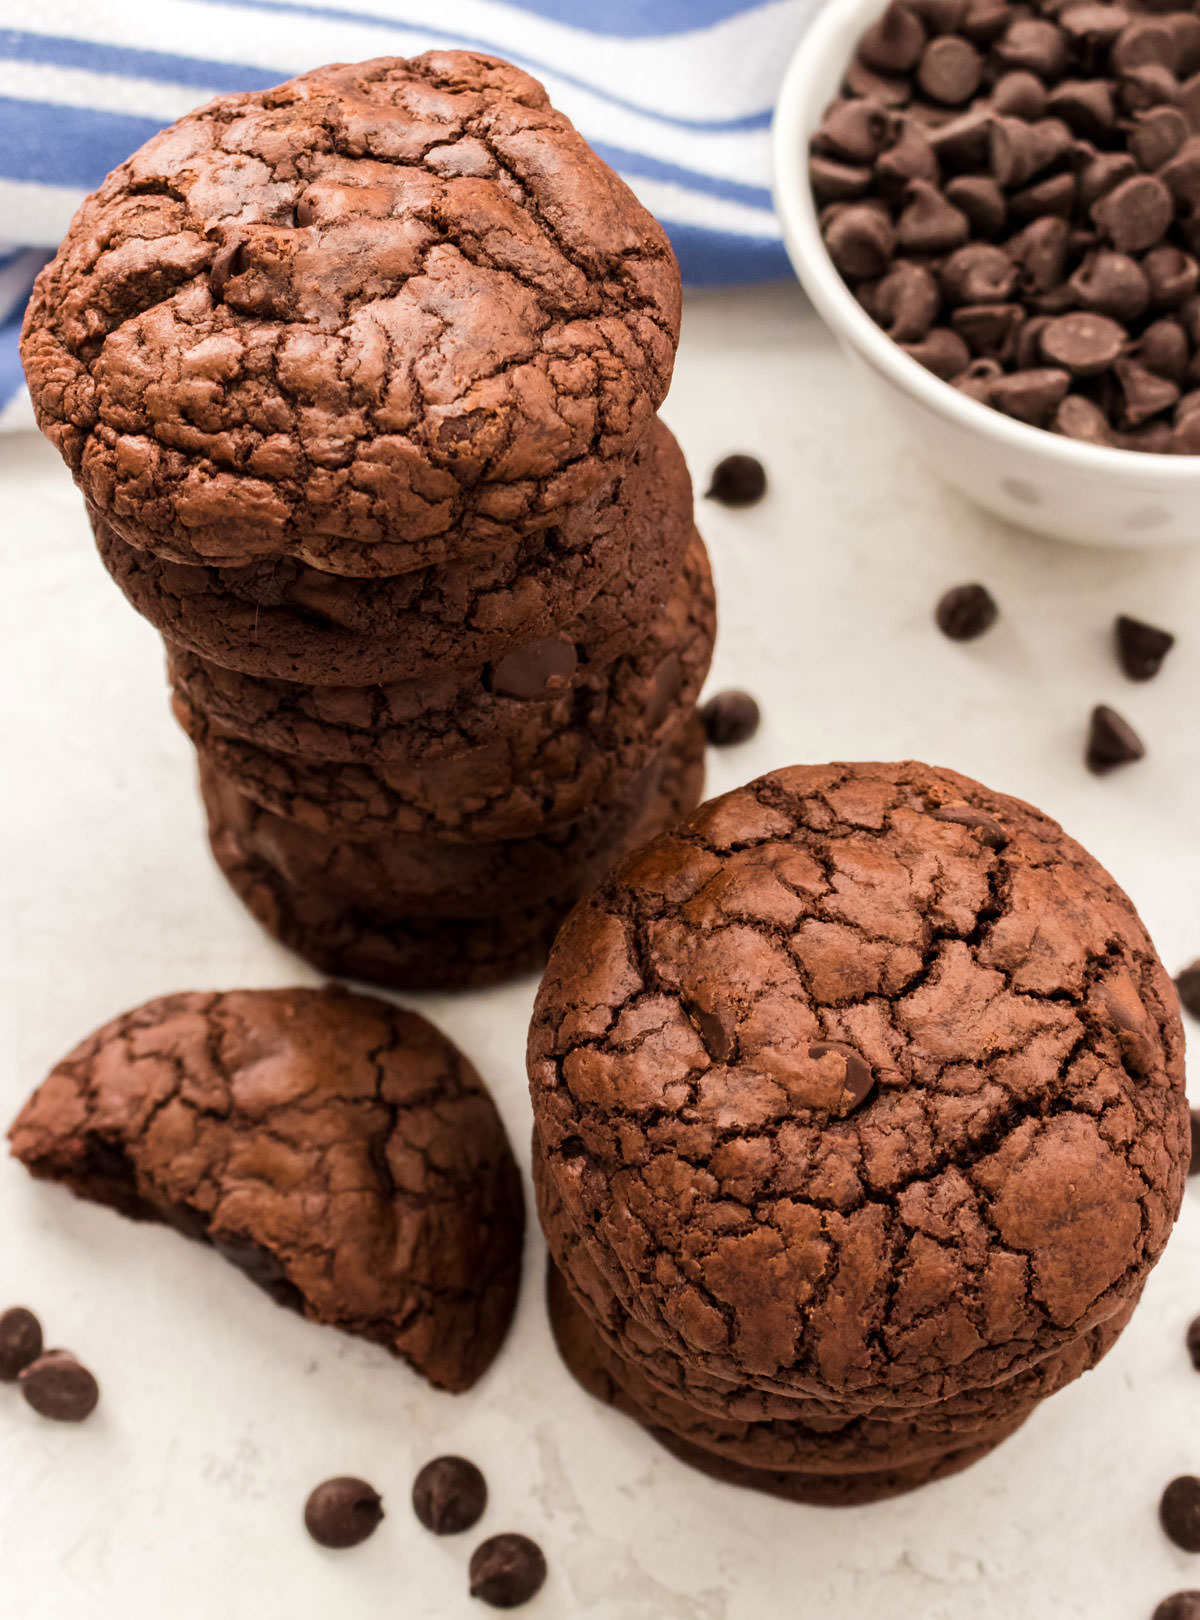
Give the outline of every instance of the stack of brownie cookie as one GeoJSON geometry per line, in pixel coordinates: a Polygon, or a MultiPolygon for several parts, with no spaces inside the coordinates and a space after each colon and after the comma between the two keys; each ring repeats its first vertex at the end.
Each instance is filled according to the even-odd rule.
{"type": "Polygon", "coordinates": [[[563,1358],[588,1391],[639,1421],[676,1455],[713,1476],[793,1500],[827,1505],[870,1501],[958,1471],[1012,1434],[1044,1399],[1095,1364],[1122,1332],[1176,1218],[1191,1154],[1181,1028],[1174,990],[1131,903],[1101,866],[1039,811],[953,773],[910,762],[797,768],[775,772],[713,802],[615,867],[560,931],[537,1001],[529,1042],[537,1199],[552,1258],[550,1314],[563,1358]]]}
{"type": "Polygon", "coordinates": [[[680,449],[656,416],[672,371],[681,305],[678,270],[664,233],[523,72],[482,55],[440,53],[315,71],[266,93],[220,98],[149,141],[86,202],[31,299],[22,348],[38,419],[82,485],[102,561],[134,605],[165,635],[176,714],[197,747],[213,849],[231,884],[270,930],[321,967],[407,987],[477,983],[535,964],[568,906],[626,845],[656,831],[699,797],[703,745],[693,712],[716,630],[712,583],[680,449]]]}

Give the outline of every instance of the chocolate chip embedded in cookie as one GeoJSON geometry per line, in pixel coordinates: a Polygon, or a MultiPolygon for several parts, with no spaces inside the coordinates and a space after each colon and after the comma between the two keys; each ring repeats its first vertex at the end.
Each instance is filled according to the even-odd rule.
{"type": "Polygon", "coordinates": [[[480,1079],[462,1054],[424,1019],[388,1003],[333,988],[177,994],[149,1002],[102,1027],[63,1060],[26,1105],[9,1133],[13,1152],[31,1172],[136,1218],[158,1220],[212,1244],[280,1303],[388,1347],[440,1388],[462,1391],[478,1379],[497,1353],[511,1319],[518,1289],[524,1216],[520,1178],[501,1121],[480,1079]]]}
{"type": "MultiPolygon", "coordinates": [[[[950,772],[908,762],[780,770],[716,801],[617,867],[560,932],[535,1006],[528,1066],[544,1176],[626,1327],[623,1353],[665,1354],[726,1387],[834,1400],[861,1409],[924,1404],[1016,1374],[1104,1322],[1133,1300],[1167,1239],[1181,1199],[1189,1151],[1180,1026],[1174,993],[1134,908],[1110,876],[1053,822],[1030,807],[950,772]],[[827,1043],[869,1071],[872,1088],[855,1104],[810,1055],[827,1043]]],[[[551,1229],[551,1252],[575,1287],[569,1244],[551,1229]]]]}
{"type": "Polygon", "coordinates": [[[79,210],[55,259],[39,277],[23,329],[22,354],[39,424],[63,455],[84,492],[126,541],[182,562],[231,564],[287,555],[328,571],[376,577],[438,562],[542,526],[613,479],[667,392],[678,334],[680,279],[665,233],[527,74],[497,59],[465,51],[430,54],[318,69],[267,91],[221,97],[176,121],[117,168],[79,210]]]}

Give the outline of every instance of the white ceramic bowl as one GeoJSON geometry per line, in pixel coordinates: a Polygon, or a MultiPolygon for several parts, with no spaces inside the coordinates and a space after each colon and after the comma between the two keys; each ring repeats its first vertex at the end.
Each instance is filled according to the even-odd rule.
{"type": "Polygon", "coordinates": [[[829,258],[820,235],[807,169],[808,143],[839,83],[860,35],[883,8],[881,0],[825,0],[787,69],[773,124],[775,200],[791,261],[808,295],[848,355],[869,373],[923,458],[951,484],[985,508],[1014,523],[1052,537],[1092,544],[1132,547],[1200,541],[1200,456],[1167,456],[1093,446],[1024,424],[960,393],[907,356],[861,308],[829,258]]]}

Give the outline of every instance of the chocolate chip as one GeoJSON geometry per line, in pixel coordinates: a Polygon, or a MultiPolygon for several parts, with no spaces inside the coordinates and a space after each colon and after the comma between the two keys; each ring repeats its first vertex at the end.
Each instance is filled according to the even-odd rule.
{"type": "Polygon", "coordinates": [[[1163,21],[1155,19],[1137,19],[1129,23],[1112,44],[1110,63],[1113,70],[1120,74],[1152,64],[1166,68],[1174,74],[1178,63],[1178,43],[1173,30],[1163,21]]]}
{"type": "Polygon", "coordinates": [[[1186,1345],[1193,1367],[1200,1372],[1200,1315],[1191,1321],[1186,1332],[1186,1345]]]}
{"type": "Polygon", "coordinates": [[[1028,69],[1044,79],[1060,76],[1066,64],[1066,43],[1063,33],[1052,23],[1043,19],[1019,17],[1010,24],[993,48],[996,58],[1007,67],[1028,69]]]}
{"type": "Polygon", "coordinates": [[[511,652],[492,667],[491,690],[497,695],[523,701],[541,699],[561,691],[569,685],[578,665],[578,657],[575,645],[552,636],[511,652]]]}
{"type": "Polygon", "coordinates": [[[1117,360],[1114,369],[1120,381],[1123,394],[1125,419],[1130,426],[1136,427],[1157,415],[1172,408],[1179,399],[1181,391],[1178,385],[1163,377],[1157,375],[1131,357],[1117,360]]]}
{"type": "Polygon", "coordinates": [[[1031,123],[1015,118],[998,117],[992,120],[989,132],[989,166],[992,175],[1005,190],[1021,189],[1037,175],[1070,153],[1073,147],[1073,137],[1066,123],[1057,118],[1044,118],[1031,123]]]}
{"type": "Polygon", "coordinates": [[[941,192],[928,182],[914,179],[907,188],[905,205],[896,224],[895,240],[902,247],[922,253],[935,253],[948,251],[965,243],[969,235],[969,224],[965,215],[951,204],[941,192]]]}
{"type": "Polygon", "coordinates": [[[1087,210],[1101,197],[1126,180],[1135,177],[1138,173],[1136,162],[1128,152],[1100,152],[1087,154],[1078,175],[1078,192],[1080,205],[1087,210]]]}
{"type": "Polygon", "coordinates": [[[873,1093],[875,1082],[873,1071],[859,1053],[839,1043],[815,1042],[808,1047],[809,1060],[819,1063],[833,1053],[842,1061],[838,1076],[841,1087],[841,1094],[831,1111],[841,1118],[861,1105],[873,1093]]]}
{"type": "Polygon", "coordinates": [[[945,186],[946,198],[967,217],[972,230],[976,236],[990,238],[997,236],[1002,232],[1006,221],[1007,209],[1003,194],[997,183],[989,176],[954,176],[945,186]]]}
{"type": "Polygon", "coordinates": [[[1044,358],[1053,365],[1064,367],[1074,375],[1087,377],[1096,375],[1108,369],[1121,353],[1126,337],[1125,329],[1111,318],[1092,312],[1078,312],[1049,320],[1041,335],[1041,348],[1044,358]]]}
{"type": "Polygon", "coordinates": [[[1197,959],[1177,975],[1174,982],[1182,1007],[1193,1018],[1200,1022],[1200,959],[1197,959]]]}
{"type": "Polygon", "coordinates": [[[1109,420],[1103,411],[1092,401],[1080,395],[1068,394],[1057,408],[1054,419],[1054,430],[1081,442],[1103,445],[1112,445],[1112,434],[1109,420]]]}
{"type": "Polygon", "coordinates": [[[1059,24],[1068,36],[1075,41],[1101,45],[1110,45],[1128,23],[1129,13],[1117,5],[1094,3],[1071,4],[1058,17],[1059,24]]]}
{"type": "Polygon", "coordinates": [[[1008,844],[1008,835],[1000,822],[988,814],[972,806],[964,804],[939,806],[930,812],[933,819],[963,826],[978,837],[979,841],[987,847],[997,851],[1008,844]]]}
{"type": "Polygon", "coordinates": [[[1161,308],[1173,308],[1183,303],[1195,292],[1200,280],[1200,269],[1195,258],[1175,247],[1163,245],[1153,249],[1141,260],[1141,268],[1146,278],[1154,304],[1161,308]]]}
{"type": "Polygon", "coordinates": [[[1045,426],[1069,389],[1070,377],[1066,371],[1056,368],[1035,368],[1010,374],[998,379],[992,390],[991,400],[996,407],[1017,419],[1036,426],[1045,426]]]}
{"type": "Polygon", "coordinates": [[[989,110],[974,107],[930,132],[929,142],[936,159],[954,169],[976,169],[986,162],[993,116],[989,110]]]}
{"type": "Polygon", "coordinates": [[[969,41],[957,36],[943,36],[931,40],[924,49],[917,70],[917,79],[923,91],[935,101],[947,105],[961,105],[978,91],[982,75],[982,63],[979,53],[969,41]]]}
{"type": "Polygon", "coordinates": [[[989,591],[982,584],[972,583],[951,588],[940,598],[935,611],[935,621],[944,635],[955,641],[969,641],[977,638],[990,628],[998,616],[998,608],[989,591]]]}
{"type": "Polygon", "coordinates": [[[893,118],[884,104],[872,100],[855,98],[836,102],[829,108],[813,139],[814,150],[832,155],[844,162],[860,165],[871,165],[885,147],[892,130],[893,118]]]}
{"type": "Polygon", "coordinates": [[[736,1046],[736,1023],[730,1009],[710,1010],[693,1004],[687,1007],[688,1015],[700,1036],[706,1051],[713,1060],[719,1063],[728,1063],[732,1057],[736,1046]]]}
{"type": "Polygon", "coordinates": [[[824,203],[861,198],[870,190],[872,179],[871,170],[866,167],[857,167],[817,154],[810,158],[808,168],[810,185],[818,201],[824,203]]]}
{"type": "Polygon", "coordinates": [[[949,380],[963,371],[970,362],[970,352],[964,339],[947,327],[935,327],[918,343],[900,345],[904,352],[943,380],[949,380]]]}
{"type": "Polygon", "coordinates": [[[925,29],[916,13],[896,0],[892,0],[881,18],[864,33],[858,46],[858,56],[871,68],[884,73],[904,73],[915,66],[925,45],[925,29]]]}
{"type": "Polygon", "coordinates": [[[899,140],[881,155],[875,167],[874,178],[881,193],[887,198],[900,200],[912,180],[922,180],[932,183],[937,181],[939,174],[938,160],[930,140],[910,123],[905,128],[899,140]]]}
{"type": "Polygon", "coordinates": [[[1170,1540],[1185,1551],[1193,1553],[1200,1552],[1200,1477],[1185,1475],[1173,1480],[1164,1490],[1160,1503],[1159,1514],[1162,1527],[1170,1540]]]}
{"type": "Polygon", "coordinates": [[[1099,705],[1092,712],[1085,754],[1086,765],[1094,774],[1103,774],[1115,767],[1141,759],[1145,753],[1144,744],[1126,720],[1108,706],[1099,705]]]}
{"type": "Polygon", "coordinates": [[[488,1538],[472,1554],[469,1567],[470,1594],[494,1607],[505,1609],[518,1607],[531,1599],[541,1588],[547,1576],[546,1560],[539,1546],[529,1538],[521,1534],[505,1533],[488,1538]]]}
{"type": "Polygon", "coordinates": [[[1174,210],[1171,193],[1163,181],[1152,175],[1139,175],[1125,181],[1096,201],[1090,209],[1091,217],[1110,239],[1119,253],[1143,252],[1159,242],[1171,221],[1174,210]]]}
{"type": "Polygon", "coordinates": [[[322,1546],[333,1549],[346,1549],[360,1544],[371,1536],[383,1519],[382,1499],[370,1484],[351,1475],[327,1479],[312,1490],[305,1504],[304,1521],[309,1534],[322,1546]]]}
{"type": "Polygon", "coordinates": [[[318,209],[317,201],[311,191],[305,191],[298,200],[295,206],[295,223],[297,227],[304,228],[314,223],[317,217],[318,209]]]}
{"type": "Polygon", "coordinates": [[[236,234],[227,238],[219,248],[210,266],[208,280],[212,298],[217,301],[221,300],[229,280],[235,275],[240,274],[245,267],[244,239],[236,234]]]}
{"type": "Polygon", "coordinates": [[[951,303],[966,305],[1002,302],[1009,298],[1016,286],[1018,270],[1010,255],[990,244],[974,242],[968,244],[952,253],[942,266],[940,273],[941,286],[951,303]]]}
{"type": "Polygon", "coordinates": [[[1200,204],[1200,137],[1192,135],[1188,140],[1159,171],[1159,178],[1166,186],[1177,204],[1194,211],[1200,204]]]}
{"type": "Polygon", "coordinates": [[[1021,286],[1026,293],[1047,292],[1060,284],[1065,270],[1070,244],[1070,230],[1065,221],[1055,218],[1043,218],[1028,225],[1008,242],[1007,249],[1021,267],[1021,286]]]}
{"type": "Polygon", "coordinates": [[[749,693],[734,688],[716,694],[703,705],[699,711],[709,745],[719,747],[732,746],[750,739],[757,731],[760,720],[760,711],[757,702],[749,693]]]}
{"type": "Polygon", "coordinates": [[[927,334],[938,314],[941,300],[937,282],[931,270],[925,266],[904,260],[895,264],[875,286],[870,306],[873,317],[893,339],[899,342],[917,342],[927,334]]]}
{"type": "Polygon", "coordinates": [[[1024,314],[1021,305],[1011,304],[984,304],[967,306],[955,311],[951,318],[952,326],[964,339],[975,356],[1007,362],[1012,360],[1024,314]]]}
{"type": "Polygon", "coordinates": [[[1182,385],[1186,379],[1190,356],[1187,336],[1177,320],[1166,318],[1154,321],[1144,329],[1140,337],[1130,350],[1130,356],[1149,371],[1182,385]]]}
{"type": "Polygon", "coordinates": [[[1120,101],[1125,110],[1130,113],[1157,105],[1171,105],[1177,103],[1179,87],[1170,69],[1154,64],[1148,64],[1126,70],[1121,76],[1119,88],[1120,101]]]}
{"type": "Polygon", "coordinates": [[[1145,172],[1152,172],[1162,167],[1181,149],[1188,137],[1188,125],[1181,112],[1175,107],[1155,107],[1135,115],[1134,126],[1128,137],[1129,148],[1145,172]]]}
{"type": "Polygon", "coordinates": [[[29,1405],[42,1416],[58,1422],[81,1422],[91,1414],[99,1400],[99,1387],[95,1378],[69,1351],[53,1349],[44,1352],[20,1371],[19,1380],[21,1391],[29,1405]]]}
{"type": "Polygon", "coordinates": [[[847,67],[844,87],[853,95],[874,100],[888,106],[900,106],[909,100],[911,93],[911,84],[905,76],[878,73],[857,57],[847,67]]]}
{"type": "Polygon", "coordinates": [[[936,33],[953,33],[959,31],[966,7],[966,0],[909,0],[911,9],[918,15],[929,31],[936,33]]]}
{"type": "Polygon", "coordinates": [[[765,493],[767,485],[765,469],[757,458],[749,454],[738,453],[725,456],[713,469],[706,497],[728,506],[739,507],[755,504],[765,493]]]}
{"type": "Polygon", "coordinates": [[[1162,1600],[1154,1611],[1151,1620],[1200,1620],[1200,1591],[1179,1591],[1162,1600]]]}
{"type": "Polygon", "coordinates": [[[1048,96],[1046,106],[1047,111],[1064,122],[1074,133],[1089,140],[1100,139],[1108,135],[1116,124],[1116,112],[1112,87],[1103,80],[1063,80],[1048,96]]]}
{"type": "Polygon", "coordinates": [[[1043,82],[1034,74],[1026,70],[1016,70],[1001,75],[993,87],[991,101],[997,113],[1030,121],[1043,117],[1047,109],[1047,89],[1043,82]]]}
{"type": "Polygon", "coordinates": [[[43,1347],[43,1336],[39,1320],[32,1311],[20,1306],[8,1308],[0,1314],[0,1382],[14,1382],[23,1369],[39,1356],[43,1347]]]}
{"type": "Polygon", "coordinates": [[[963,33],[979,44],[987,44],[995,40],[1004,30],[1010,21],[1011,13],[1008,0],[968,0],[962,24],[963,33]]]}
{"type": "Polygon", "coordinates": [[[967,368],[952,380],[952,385],[959,391],[984,404],[990,404],[990,391],[993,381],[1002,374],[1002,367],[998,361],[980,358],[972,361],[967,368]]]}
{"type": "Polygon", "coordinates": [[[1073,296],[1082,307],[1106,314],[1119,321],[1128,323],[1138,319],[1146,310],[1150,301],[1149,284],[1138,263],[1128,255],[1103,249],[1089,256],[1070,278],[1068,285],[1073,296]]]}
{"type": "Polygon", "coordinates": [[[461,1457],[449,1455],[439,1457],[426,1464],[417,1475],[412,1489],[412,1502],[415,1514],[422,1525],[436,1535],[459,1534],[473,1527],[484,1514],[488,1497],[486,1481],[478,1466],[461,1457]]]}
{"type": "Polygon", "coordinates": [[[1024,322],[1017,336],[1014,357],[1016,369],[1025,370],[1036,368],[1042,360],[1041,343],[1041,335],[1053,317],[1042,315],[1036,315],[1024,322]]]}

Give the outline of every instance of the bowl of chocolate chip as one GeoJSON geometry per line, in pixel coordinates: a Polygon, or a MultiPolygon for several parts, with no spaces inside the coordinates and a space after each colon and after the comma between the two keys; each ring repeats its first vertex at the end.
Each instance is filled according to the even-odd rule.
{"type": "Polygon", "coordinates": [[[922,455],[951,484],[999,517],[1051,537],[1124,547],[1200,541],[1200,12],[1096,0],[890,0],[827,0],[786,72],[774,124],[776,201],[794,268],[811,299],[846,351],[872,374],[922,455]]]}

